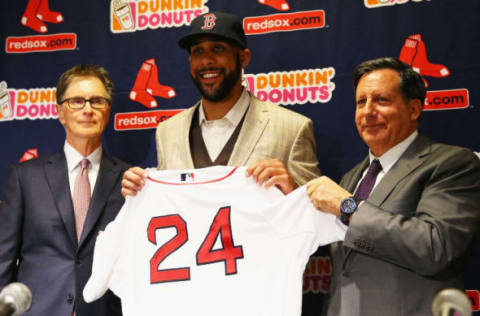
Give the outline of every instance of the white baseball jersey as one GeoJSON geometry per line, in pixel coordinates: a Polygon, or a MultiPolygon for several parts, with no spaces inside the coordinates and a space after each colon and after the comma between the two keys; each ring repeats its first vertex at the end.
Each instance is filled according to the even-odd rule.
{"type": "Polygon", "coordinates": [[[197,315],[220,316],[293,316],[301,314],[302,286],[302,275],[309,257],[319,246],[344,239],[345,230],[333,215],[317,211],[310,202],[304,186],[285,196],[276,188],[264,189],[245,175],[245,168],[217,166],[208,168],[192,170],[170,170],[150,172],[145,185],[136,197],[129,197],[115,220],[98,236],[95,247],[92,274],[84,290],[85,301],[90,302],[102,296],[108,288],[121,298],[123,315],[155,315],[178,316],[197,315]]]}

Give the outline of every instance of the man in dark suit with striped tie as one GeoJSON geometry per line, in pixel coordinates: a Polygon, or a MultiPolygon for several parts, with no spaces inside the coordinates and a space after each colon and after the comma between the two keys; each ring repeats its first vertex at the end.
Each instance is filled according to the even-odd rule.
{"type": "Polygon", "coordinates": [[[57,109],[59,120],[65,129],[66,137],[63,150],[55,154],[47,155],[13,166],[4,188],[0,208],[0,289],[13,281],[23,282],[31,289],[33,296],[31,308],[25,315],[44,316],[107,316],[121,315],[120,300],[109,291],[102,299],[87,305],[82,299],[82,290],[91,273],[94,243],[98,234],[116,216],[124,201],[120,193],[121,174],[130,167],[118,159],[108,155],[102,147],[101,138],[109,119],[113,93],[113,84],[106,70],[96,65],[79,65],[63,73],[57,84],[57,109]]]}

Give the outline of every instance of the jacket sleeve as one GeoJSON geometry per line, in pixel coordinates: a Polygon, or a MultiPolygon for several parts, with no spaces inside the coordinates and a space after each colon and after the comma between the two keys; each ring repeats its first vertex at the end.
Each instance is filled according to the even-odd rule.
{"type": "Polygon", "coordinates": [[[421,275],[435,275],[466,254],[476,233],[480,216],[480,163],[473,154],[463,150],[439,159],[438,163],[430,163],[409,175],[397,185],[385,202],[378,206],[367,201],[363,203],[353,217],[344,242],[344,246],[411,270],[421,275]]]}
{"type": "Polygon", "coordinates": [[[22,232],[24,213],[24,201],[17,168],[13,166],[5,184],[2,196],[2,202],[0,202],[0,289],[8,284],[16,280],[17,264],[22,243],[22,232]]]}
{"type": "Polygon", "coordinates": [[[295,181],[299,186],[303,185],[309,181],[320,176],[321,173],[318,167],[318,161],[316,155],[316,145],[314,137],[312,120],[308,119],[302,124],[296,136],[288,158],[287,167],[295,181]]]}

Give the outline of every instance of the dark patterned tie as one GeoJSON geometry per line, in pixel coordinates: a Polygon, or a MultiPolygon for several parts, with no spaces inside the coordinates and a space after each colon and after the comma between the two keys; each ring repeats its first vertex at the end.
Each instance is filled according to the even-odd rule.
{"type": "Polygon", "coordinates": [[[371,163],[365,176],[362,180],[359,186],[356,191],[355,196],[357,198],[361,200],[365,200],[369,197],[370,193],[372,190],[376,180],[376,178],[378,174],[382,169],[382,167],[378,159],[374,159],[371,163]]]}
{"type": "Polygon", "coordinates": [[[91,195],[90,190],[91,192],[90,184],[88,176],[88,171],[89,159],[83,159],[80,163],[80,169],[75,181],[73,200],[73,204],[75,216],[75,222],[77,238],[79,241],[81,235],[89,206],[91,195]]]}

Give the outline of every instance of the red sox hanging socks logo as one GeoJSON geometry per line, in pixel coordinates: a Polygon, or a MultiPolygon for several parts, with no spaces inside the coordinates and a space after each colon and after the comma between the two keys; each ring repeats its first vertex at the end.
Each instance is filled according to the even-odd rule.
{"type": "Polygon", "coordinates": [[[154,108],[158,106],[157,102],[153,96],[158,96],[164,98],[172,98],[176,96],[175,90],[171,87],[160,84],[158,80],[158,69],[154,59],[149,59],[144,61],[138,73],[134,85],[128,97],[133,101],[139,102],[148,108],[154,108]]]}
{"type": "Polygon", "coordinates": [[[29,0],[26,8],[21,20],[22,25],[28,27],[37,32],[41,33],[45,33],[49,30],[46,25],[42,22],[55,23],[60,23],[64,21],[63,15],[59,12],[51,11],[49,8],[48,0],[29,0]]]}
{"type": "Polygon", "coordinates": [[[289,4],[284,0],[256,0],[261,4],[266,5],[278,10],[283,11],[288,11],[290,8],[289,4]]]}
{"type": "Polygon", "coordinates": [[[26,151],[19,160],[20,163],[26,161],[36,158],[38,158],[39,154],[38,153],[38,149],[36,148],[31,148],[26,151]]]}
{"type": "Polygon", "coordinates": [[[256,0],[261,4],[266,5],[278,10],[283,11],[288,11],[290,8],[289,4],[284,0],[256,0]]]}
{"type": "MultiPolygon", "coordinates": [[[[425,76],[440,78],[444,78],[450,76],[450,70],[445,66],[441,64],[434,64],[429,61],[427,57],[426,46],[422,38],[421,34],[415,34],[407,37],[402,48],[401,49],[399,59],[408,64],[417,72],[421,75],[428,89],[429,85],[426,80],[425,76]]],[[[465,109],[469,107],[469,91],[465,88],[459,88],[455,89],[433,90],[427,90],[425,102],[423,109],[424,111],[435,110],[444,110],[465,109]]]]}
{"type": "MultiPolygon", "coordinates": [[[[417,34],[408,36],[401,50],[399,59],[404,62],[412,66],[412,68],[422,76],[439,77],[446,77],[450,75],[449,69],[445,66],[440,64],[434,64],[429,61],[427,57],[426,49],[425,44],[422,39],[420,34],[417,34]]],[[[428,87],[428,83],[424,80],[427,87],[428,87]]]]}

